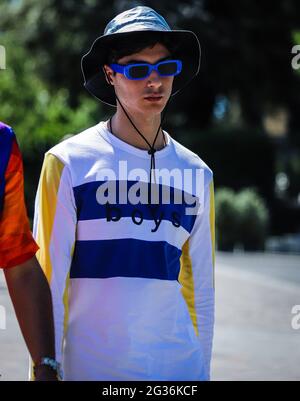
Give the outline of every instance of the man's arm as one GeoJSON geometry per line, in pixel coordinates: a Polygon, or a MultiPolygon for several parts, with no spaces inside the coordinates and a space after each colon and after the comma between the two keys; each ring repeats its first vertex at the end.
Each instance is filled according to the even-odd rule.
{"type": "Polygon", "coordinates": [[[215,291],[214,265],[215,249],[214,192],[212,174],[210,174],[206,179],[204,191],[204,210],[196,218],[195,223],[189,238],[183,246],[181,260],[181,268],[179,280],[182,285],[182,293],[186,301],[193,324],[203,352],[204,364],[205,371],[199,374],[202,380],[210,380],[210,366],[212,350],[214,323],[215,291]]]}
{"type": "MultiPolygon", "coordinates": [[[[54,330],[51,295],[48,283],[35,257],[17,266],[5,269],[4,272],[9,292],[24,339],[33,360],[36,365],[43,357],[49,357],[55,359],[54,330]]],[[[50,368],[46,366],[39,366],[36,370],[36,380],[56,380],[56,373],[50,368]]]]}
{"type": "Polygon", "coordinates": [[[52,296],[55,336],[55,345],[56,359],[59,363],[63,363],[63,344],[68,325],[68,316],[69,274],[75,242],[77,216],[70,169],[57,157],[51,153],[46,153],[40,177],[38,189],[36,197],[33,231],[35,239],[39,245],[40,249],[37,253],[37,259],[46,277],[49,284],[52,296]]]}

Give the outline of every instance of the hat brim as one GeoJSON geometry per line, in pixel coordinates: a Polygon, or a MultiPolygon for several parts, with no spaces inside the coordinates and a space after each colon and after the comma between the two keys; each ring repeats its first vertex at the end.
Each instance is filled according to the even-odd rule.
{"type": "Polygon", "coordinates": [[[130,32],[120,32],[113,34],[100,36],[95,40],[90,49],[82,58],[81,63],[82,72],[84,77],[84,87],[94,96],[101,101],[111,106],[116,106],[116,100],[113,86],[107,83],[102,67],[107,61],[107,57],[109,53],[109,47],[121,37],[127,37],[130,41],[134,40],[134,36],[138,35],[161,34],[171,38],[177,46],[176,57],[181,59],[183,64],[182,72],[174,78],[173,87],[171,96],[175,95],[179,91],[185,87],[198,73],[200,68],[201,52],[200,44],[196,35],[191,31],[180,30],[168,31],[161,31],[147,30],[143,29],[130,32]]]}

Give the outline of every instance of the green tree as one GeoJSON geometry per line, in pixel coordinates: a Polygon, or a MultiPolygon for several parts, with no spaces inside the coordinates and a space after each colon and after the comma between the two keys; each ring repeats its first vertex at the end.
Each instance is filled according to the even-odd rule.
{"type": "Polygon", "coordinates": [[[27,52],[16,39],[7,34],[2,36],[2,42],[7,50],[7,69],[0,71],[0,119],[13,127],[16,133],[24,158],[26,186],[25,190],[31,214],[33,207],[35,192],[44,152],[61,140],[65,135],[78,133],[92,124],[100,117],[102,110],[96,102],[89,98],[82,99],[76,109],[72,109],[69,105],[69,95],[66,89],[62,88],[56,91],[51,91],[35,73],[34,59],[28,57],[27,52]]]}
{"type": "Polygon", "coordinates": [[[212,0],[179,0],[175,2],[152,0],[148,1],[74,0],[63,1],[57,0],[21,0],[5,2],[0,6],[0,29],[13,31],[35,60],[36,72],[55,90],[63,87],[68,90],[70,107],[77,107],[80,97],[83,92],[80,65],[80,58],[88,49],[93,40],[102,33],[106,24],[116,13],[139,4],[152,6],[165,16],[172,26],[176,28],[190,29],[196,32],[202,45],[202,62],[200,75],[189,88],[177,97],[176,104],[170,104],[171,114],[183,113],[182,124],[188,120],[190,125],[203,128],[211,124],[216,96],[222,94],[229,97],[235,94],[240,101],[244,122],[251,126],[259,125],[265,108],[270,105],[286,106],[291,111],[293,127],[300,127],[298,119],[300,82],[299,74],[295,74],[291,66],[291,50],[294,43],[293,31],[299,29],[300,3],[296,0],[287,0],[283,2],[255,2],[248,0],[238,2],[231,0],[220,1],[212,0]]]}

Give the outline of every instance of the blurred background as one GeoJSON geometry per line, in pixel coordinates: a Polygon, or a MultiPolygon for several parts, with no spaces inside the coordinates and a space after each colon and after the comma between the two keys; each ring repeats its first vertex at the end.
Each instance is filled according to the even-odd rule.
{"type": "MultiPolygon", "coordinates": [[[[296,0],[274,1],[193,0],[155,1],[74,0],[0,0],[0,44],[6,48],[6,69],[0,71],[0,119],[14,128],[24,157],[26,198],[30,217],[33,216],[34,200],[44,152],[67,135],[75,134],[111,115],[114,111],[92,98],[84,89],[80,65],[81,56],[87,52],[94,39],[103,33],[106,23],[118,13],[137,5],[148,5],[164,16],[172,28],[187,29],[196,32],[202,47],[202,59],[200,73],[191,86],[171,100],[164,128],[176,139],[198,154],[213,169],[216,194],[216,241],[218,251],[216,257],[216,329],[212,367],[212,380],[300,380],[300,319],[296,318],[300,309],[300,28],[300,2],[296,0]]],[[[11,322],[10,330],[0,331],[0,380],[26,379],[25,367],[26,363],[25,349],[14,319],[2,278],[0,284],[0,304],[6,305],[11,322]],[[15,349],[15,360],[8,365],[4,354],[15,349]]]]}

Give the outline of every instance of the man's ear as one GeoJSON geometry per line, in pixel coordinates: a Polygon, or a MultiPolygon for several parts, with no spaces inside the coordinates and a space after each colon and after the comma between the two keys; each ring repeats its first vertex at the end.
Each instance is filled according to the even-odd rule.
{"type": "Polygon", "coordinates": [[[107,69],[110,67],[103,66],[103,70],[105,75],[106,80],[109,85],[113,85],[113,82],[109,75],[109,72],[108,74],[107,69]]]}

